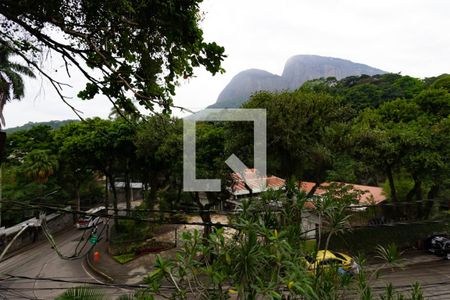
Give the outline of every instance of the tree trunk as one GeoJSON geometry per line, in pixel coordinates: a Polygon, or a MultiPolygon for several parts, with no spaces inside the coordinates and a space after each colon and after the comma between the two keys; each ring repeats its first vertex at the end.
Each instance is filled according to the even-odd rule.
{"type": "Polygon", "coordinates": [[[413,187],[408,193],[406,197],[407,202],[408,201],[411,201],[415,195],[416,200],[420,200],[423,198],[422,191],[422,182],[415,173],[412,176],[414,181],[414,185],[413,187]]]}
{"type": "Polygon", "coordinates": [[[421,200],[423,199],[422,190],[422,181],[415,175],[413,176],[415,183],[415,197],[417,201],[417,215],[420,220],[422,218],[424,214],[423,207],[421,200]]]}
{"type": "Polygon", "coordinates": [[[431,188],[429,192],[428,193],[427,198],[430,200],[432,200],[436,198],[438,194],[440,189],[440,185],[438,184],[434,184],[431,188]]]}
{"type": "Polygon", "coordinates": [[[319,182],[315,182],[315,184],[309,192],[308,191],[307,198],[311,198],[315,193],[320,186],[321,183],[319,182]]]}
{"type": "Polygon", "coordinates": [[[201,218],[203,223],[208,223],[208,225],[204,225],[203,228],[204,228],[203,233],[203,243],[206,245],[208,242],[208,238],[210,234],[212,231],[211,222],[211,218],[209,210],[209,206],[210,205],[206,206],[201,203],[200,196],[198,192],[194,192],[194,199],[200,211],[200,214],[199,214],[201,218]]]}
{"type": "MultiPolygon", "coordinates": [[[[178,184],[177,194],[176,203],[176,207],[180,207],[179,206],[181,199],[182,190],[183,188],[181,184],[178,184]]],[[[171,209],[175,209],[174,208],[171,202],[171,209]]]]}
{"type": "Polygon", "coordinates": [[[117,192],[116,190],[114,178],[111,178],[111,180],[109,180],[113,183],[111,184],[113,193],[113,203],[114,213],[116,217],[118,214],[118,205],[117,192]]]}
{"type": "Polygon", "coordinates": [[[386,168],[386,172],[388,179],[390,188],[391,200],[394,202],[398,202],[398,200],[396,191],[395,184],[392,172],[391,166],[388,165],[386,168]]]}
{"type": "Polygon", "coordinates": [[[108,176],[110,184],[113,194],[113,201],[114,219],[114,225],[117,225],[118,208],[117,193],[115,185],[115,181],[113,176],[109,174],[108,176]]]}
{"type": "MultiPolygon", "coordinates": [[[[416,203],[416,217],[420,219],[422,215],[422,204],[420,201],[422,198],[422,189],[421,187],[422,183],[421,181],[416,174],[412,174],[412,177],[414,181],[414,185],[412,189],[408,192],[405,199],[407,202],[411,202],[415,196],[417,202],[416,203]]],[[[415,214],[412,212],[410,212],[410,214],[415,214]]],[[[413,204],[411,204],[411,207],[413,207],[413,204]]]]}
{"type": "Polygon", "coordinates": [[[439,191],[440,187],[440,185],[439,184],[436,184],[432,185],[429,192],[428,191],[427,199],[424,210],[423,214],[425,219],[428,219],[430,215],[433,205],[434,201],[433,201],[436,197],[439,191]]]}
{"type": "Polygon", "coordinates": [[[108,182],[108,178],[105,174],[105,190],[104,205],[107,210],[109,207],[109,193],[108,182]]]}
{"type": "Polygon", "coordinates": [[[125,199],[126,203],[127,215],[130,215],[131,211],[131,199],[130,190],[132,193],[130,185],[129,166],[129,161],[127,158],[125,174],[124,178],[125,182],[125,188],[124,186],[125,192],[125,199]]]}
{"type": "Polygon", "coordinates": [[[204,229],[203,236],[204,241],[207,241],[209,236],[212,232],[212,226],[210,225],[212,222],[210,212],[208,211],[202,210],[204,211],[200,212],[200,216],[202,220],[203,223],[208,223],[208,225],[204,225],[204,229]]]}
{"type": "Polygon", "coordinates": [[[157,203],[157,195],[158,185],[153,182],[151,182],[150,185],[150,190],[147,201],[147,209],[149,209],[149,218],[151,219],[154,215],[153,210],[154,210],[157,203]]]}
{"type": "Polygon", "coordinates": [[[80,191],[80,187],[78,186],[77,185],[76,190],[75,194],[76,192],[77,207],[77,211],[81,211],[81,206],[80,191]]]}
{"type": "Polygon", "coordinates": [[[412,190],[408,191],[407,196],[406,194],[405,200],[406,202],[410,202],[412,201],[415,194],[416,184],[414,184],[414,186],[410,189],[412,190]]]}

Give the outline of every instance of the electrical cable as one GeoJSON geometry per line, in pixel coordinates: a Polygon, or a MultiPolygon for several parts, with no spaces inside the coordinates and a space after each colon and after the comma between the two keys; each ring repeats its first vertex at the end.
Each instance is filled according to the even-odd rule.
{"type": "MultiPolygon", "coordinates": [[[[76,252],[77,248],[75,250],[73,255],[69,256],[64,255],[58,247],[46,224],[45,218],[41,218],[41,227],[44,234],[53,248],[61,259],[68,260],[75,260],[83,258],[94,248],[95,244],[95,243],[91,245],[88,251],[87,251],[83,254],[81,254],[81,252],[84,248],[89,240],[87,238],[85,243],[78,253],[76,252]]],[[[108,218],[107,222],[100,232],[98,236],[99,241],[104,231],[110,220],[110,218],[108,218]]],[[[84,234],[84,232],[82,236],[83,238],[84,234]]],[[[94,230],[95,226],[92,230],[94,230]]]]}
{"type": "MultiPolygon", "coordinates": [[[[23,205],[29,207],[31,206],[36,209],[40,209],[45,208],[52,211],[58,212],[75,214],[82,215],[87,215],[103,217],[109,217],[118,220],[122,219],[127,220],[131,220],[145,222],[152,224],[156,224],[160,225],[162,224],[185,225],[212,226],[223,227],[238,229],[241,227],[235,224],[228,224],[209,222],[198,222],[176,221],[170,220],[166,221],[158,219],[158,220],[133,216],[122,215],[106,214],[101,212],[97,213],[90,214],[84,211],[80,211],[59,207],[43,205],[22,204],[18,203],[18,205],[23,205]]],[[[393,222],[385,224],[361,225],[354,225],[350,227],[356,229],[361,228],[390,227],[398,225],[424,224],[437,223],[450,220],[446,218],[442,218],[438,219],[429,220],[407,221],[401,221],[393,222]]],[[[118,210],[118,212],[123,211],[127,211],[125,210],[118,210]]],[[[372,205],[364,207],[374,207],[372,205]]]]}
{"type": "Polygon", "coordinates": [[[160,225],[162,224],[185,225],[190,225],[211,226],[226,227],[235,228],[236,226],[231,224],[227,224],[210,222],[194,222],[178,221],[168,220],[166,221],[158,219],[156,220],[148,218],[142,218],[124,215],[117,215],[98,212],[96,213],[90,213],[83,211],[69,209],[39,204],[39,205],[28,204],[24,204],[16,203],[19,205],[23,205],[29,207],[33,207],[36,209],[42,209],[44,208],[53,211],[63,213],[67,213],[81,215],[86,215],[98,217],[109,217],[118,220],[132,220],[146,222],[152,224],[156,224],[160,225]]]}

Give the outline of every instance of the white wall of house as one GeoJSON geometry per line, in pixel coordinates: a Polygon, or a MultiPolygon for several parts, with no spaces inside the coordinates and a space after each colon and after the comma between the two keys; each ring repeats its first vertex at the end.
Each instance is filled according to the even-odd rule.
{"type": "Polygon", "coordinates": [[[302,231],[306,234],[303,236],[307,239],[315,239],[316,237],[317,232],[317,228],[319,224],[319,220],[317,215],[309,211],[307,211],[303,213],[302,218],[302,231]]]}

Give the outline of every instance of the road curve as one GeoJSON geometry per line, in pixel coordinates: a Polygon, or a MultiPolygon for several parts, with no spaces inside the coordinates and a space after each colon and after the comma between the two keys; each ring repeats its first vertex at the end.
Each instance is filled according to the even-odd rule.
{"type": "MultiPolygon", "coordinates": [[[[59,257],[55,250],[51,248],[49,242],[45,240],[36,243],[24,251],[19,253],[0,263],[0,299],[53,299],[69,287],[84,285],[94,282],[101,282],[85,267],[83,259],[71,260],[66,260],[59,257]],[[22,276],[33,278],[39,278],[60,279],[66,281],[77,281],[77,283],[67,282],[58,282],[50,280],[38,280],[8,277],[7,275],[22,276]]],[[[63,254],[68,256],[72,255],[83,232],[74,228],[70,228],[55,235],[56,243],[63,254]]],[[[117,289],[106,289],[99,287],[106,293],[111,295],[117,293],[117,289]]],[[[89,244],[87,244],[86,249],[88,248],[89,244]]]]}

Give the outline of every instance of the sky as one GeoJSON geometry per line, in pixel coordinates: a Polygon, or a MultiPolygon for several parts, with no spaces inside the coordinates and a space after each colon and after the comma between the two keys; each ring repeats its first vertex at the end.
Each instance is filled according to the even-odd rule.
{"type": "MultiPolygon", "coordinates": [[[[200,5],[205,14],[202,25],[205,41],[214,41],[225,47],[227,57],[223,63],[226,73],[214,76],[201,69],[197,69],[195,77],[182,81],[176,92],[175,104],[194,111],[198,111],[215,102],[220,92],[236,73],[251,68],[258,68],[280,75],[288,58],[300,54],[311,54],[343,58],[387,71],[422,78],[450,72],[450,35],[447,30],[450,26],[450,0],[380,0],[374,1],[356,0],[206,0],[200,5]]],[[[34,80],[26,80],[26,92],[23,100],[8,103],[5,108],[6,128],[18,126],[30,122],[71,119],[76,119],[76,115],[59,98],[48,82],[41,78],[34,80]]],[[[73,87],[64,89],[64,94],[73,98],[69,102],[82,112],[83,117],[107,117],[112,106],[101,96],[89,101],[83,101],[76,98],[76,93],[84,87],[83,77],[72,69],[70,78],[66,75],[61,61],[56,57],[50,57],[46,62],[45,69],[62,81],[68,83],[73,87]]],[[[173,111],[178,116],[181,112],[173,111]]]]}

